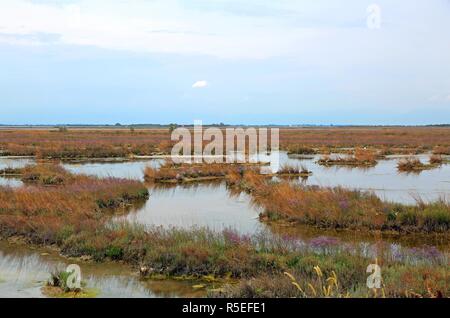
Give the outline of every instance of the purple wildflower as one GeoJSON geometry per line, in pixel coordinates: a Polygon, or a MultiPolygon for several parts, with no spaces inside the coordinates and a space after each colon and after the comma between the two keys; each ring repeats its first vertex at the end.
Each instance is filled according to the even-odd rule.
{"type": "Polygon", "coordinates": [[[324,236],[321,236],[314,238],[309,241],[309,245],[313,248],[325,248],[335,246],[339,244],[340,242],[341,241],[337,238],[324,236]]]}
{"type": "Polygon", "coordinates": [[[339,203],[339,207],[343,210],[348,210],[350,206],[349,202],[347,201],[349,200],[344,199],[342,200],[340,200],[339,203]]]}
{"type": "Polygon", "coordinates": [[[223,232],[223,234],[226,240],[234,244],[240,244],[249,243],[251,239],[250,236],[246,235],[241,235],[235,231],[230,229],[224,229],[223,232]]]}

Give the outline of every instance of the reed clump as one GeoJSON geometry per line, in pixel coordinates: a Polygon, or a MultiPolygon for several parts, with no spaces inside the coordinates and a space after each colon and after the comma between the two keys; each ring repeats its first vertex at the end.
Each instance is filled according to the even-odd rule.
{"type": "Polygon", "coordinates": [[[429,159],[429,163],[432,165],[440,165],[444,163],[444,160],[441,155],[431,155],[429,159]]]}
{"type": "Polygon", "coordinates": [[[281,166],[281,168],[277,171],[277,175],[282,175],[301,176],[308,176],[312,175],[312,172],[308,170],[305,166],[297,166],[285,164],[286,165],[281,166]]]}
{"type": "Polygon", "coordinates": [[[34,165],[29,165],[21,169],[21,179],[24,183],[28,183],[44,185],[56,185],[67,184],[72,183],[86,178],[83,176],[76,176],[72,174],[65,170],[62,166],[55,164],[47,163],[42,164],[34,165]]]}
{"type": "Polygon", "coordinates": [[[410,157],[401,159],[397,164],[397,169],[402,172],[420,172],[420,171],[432,169],[440,166],[443,162],[443,160],[441,156],[436,155],[432,155],[429,160],[428,164],[424,163],[419,159],[414,157],[410,157]]]}
{"type": "Polygon", "coordinates": [[[327,166],[332,165],[338,165],[361,166],[373,166],[377,164],[377,157],[376,153],[371,150],[359,149],[359,148],[355,150],[353,155],[341,156],[342,155],[331,157],[333,156],[327,155],[323,156],[322,158],[318,160],[319,164],[327,166]]]}

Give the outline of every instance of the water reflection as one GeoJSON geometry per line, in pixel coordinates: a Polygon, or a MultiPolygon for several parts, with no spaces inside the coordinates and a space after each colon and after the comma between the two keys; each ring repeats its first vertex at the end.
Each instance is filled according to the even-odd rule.
{"type": "Polygon", "coordinates": [[[156,168],[160,166],[165,161],[162,159],[150,159],[148,160],[131,161],[121,162],[81,162],[75,163],[71,162],[62,164],[66,169],[74,173],[79,173],[98,176],[101,177],[114,177],[135,179],[143,181],[144,177],[144,172],[145,167],[150,166],[156,168]]]}
{"type": "MultiPolygon", "coordinates": [[[[4,157],[0,157],[0,170],[7,168],[20,168],[26,166],[26,165],[34,163],[34,160],[29,158],[24,158],[4,157]]],[[[21,181],[16,178],[4,177],[0,176],[0,186],[20,187],[24,184],[21,181]]]]}
{"type": "Polygon", "coordinates": [[[23,182],[20,180],[16,178],[6,177],[0,177],[0,186],[15,187],[19,187],[23,185],[23,182]]]}
{"type": "Polygon", "coordinates": [[[225,228],[232,228],[237,230],[241,233],[254,233],[264,227],[259,221],[258,216],[261,211],[251,205],[249,196],[243,192],[232,196],[228,190],[224,182],[209,182],[207,183],[197,183],[178,185],[152,186],[149,188],[150,194],[150,198],[141,209],[136,209],[125,216],[116,218],[121,221],[124,219],[128,221],[151,226],[155,225],[174,226],[184,228],[190,228],[194,226],[201,227],[207,227],[214,230],[221,230],[225,228]]]}

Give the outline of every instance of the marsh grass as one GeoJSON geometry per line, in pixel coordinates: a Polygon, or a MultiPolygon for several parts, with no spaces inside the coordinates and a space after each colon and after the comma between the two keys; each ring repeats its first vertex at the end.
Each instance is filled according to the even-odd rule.
{"type": "Polygon", "coordinates": [[[446,127],[320,127],[314,128],[307,127],[303,128],[280,128],[280,147],[287,150],[291,147],[299,145],[318,149],[320,153],[324,153],[326,149],[335,152],[340,149],[360,147],[368,147],[376,149],[389,148],[392,153],[399,154],[408,154],[421,153],[433,149],[435,146],[439,151],[441,149],[450,154],[450,128],[446,127]]]}
{"type": "Polygon", "coordinates": [[[149,182],[182,182],[197,181],[219,179],[224,179],[228,174],[233,173],[241,174],[245,171],[253,170],[258,171],[260,167],[260,164],[254,164],[248,163],[244,164],[238,163],[214,163],[190,164],[186,163],[176,164],[169,160],[168,160],[159,168],[146,167],[144,171],[145,180],[149,182]]]}
{"type": "Polygon", "coordinates": [[[433,154],[438,155],[450,155],[450,146],[438,146],[433,149],[433,154]]]}
{"type": "Polygon", "coordinates": [[[198,181],[212,181],[220,179],[225,179],[232,175],[242,176],[246,172],[251,171],[257,174],[263,175],[264,177],[281,176],[309,176],[313,173],[303,166],[284,165],[275,173],[262,173],[261,168],[263,164],[259,163],[210,163],[190,164],[186,163],[176,164],[168,159],[160,168],[146,167],[144,171],[145,181],[157,183],[184,183],[198,181]]]}
{"type": "Polygon", "coordinates": [[[297,176],[295,175],[304,176],[309,176],[313,173],[304,166],[296,166],[285,164],[277,171],[277,175],[290,175],[297,176]]]}
{"type": "Polygon", "coordinates": [[[444,163],[444,161],[441,155],[433,155],[431,156],[430,156],[429,160],[429,164],[434,165],[440,165],[444,163]]]}
{"type": "Polygon", "coordinates": [[[73,129],[63,130],[59,129],[49,130],[18,130],[4,130],[0,131],[0,147],[3,156],[34,156],[41,159],[63,159],[86,158],[109,158],[126,157],[136,155],[148,155],[165,153],[169,153],[172,145],[168,129],[141,130],[137,130],[131,133],[127,130],[111,129],[73,129]]]}
{"type": "MultiPolygon", "coordinates": [[[[73,256],[92,255],[97,262],[111,258],[133,264],[140,269],[141,276],[151,278],[176,277],[211,282],[235,281],[235,279],[243,279],[241,284],[267,277],[264,283],[270,283],[277,287],[266,294],[261,292],[258,286],[253,290],[254,295],[267,296],[305,296],[295,289],[278,289],[281,275],[285,272],[293,273],[298,283],[309,297],[339,297],[349,294],[353,296],[365,296],[368,290],[365,286],[367,276],[365,269],[373,260],[363,252],[363,247],[354,246],[350,249],[330,246],[326,252],[319,252],[320,248],[315,242],[301,244],[288,238],[276,238],[266,233],[251,236],[243,235],[229,229],[219,232],[203,228],[183,229],[139,226],[122,223],[98,229],[94,232],[84,232],[67,239],[62,246],[62,253],[73,256]],[[311,284],[316,291],[316,295],[312,294],[312,290],[307,290],[307,283],[311,284]],[[317,277],[319,268],[322,274],[321,278],[317,277]],[[336,277],[332,283],[327,277],[336,277]],[[330,288],[329,284],[340,286],[330,288]]],[[[397,260],[397,255],[392,255],[390,249],[379,249],[378,254],[380,265],[387,274],[383,276],[387,294],[405,297],[406,290],[422,294],[429,288],[444,295],[448,294],[448,277],[444,276],[447,261],[444,256],[425,256],[420,263],[413,263],[397,260]],[[407,273],[409,269],[414,270],[416,275],[412,281],[407,273]],[[403,281],[407,276],[409,280],[403,281]]],[[[292,286],[292,282],[283,282],[292,286]]]]}
{"type": "Polygon", "coordinates": [[[384,202],[373,193],[346,189],[338,187],[334,188],[328,188],[313,186],[304,186],[290,183],[285,181],[275,182],[265,179],[251,172],[247,172],[242,176],[232,173],[227,180],[229,186],[251,193],[253,202],[263,208],[265,212],[261,214],[261,219],[268,221],[283,219],[293,222],[307,224],[322,228],[349,229],[360,229],[402,232],[447,233],[450,229],[450,204],[443,199],[432,203],[421,202],[415,205],[407,205],[384,202]]]}
{"type": "Polygon", "coordinates": [[[129,209],[131,203],[148,198],[148,191],[142,183],[128,179],[108,178],[103,179],[82,175],[73,175],[59,166],[47,166],[25,167],[26,175],[39,176],[32,178],[32,185],[15,188],[5,187],[0,187],[0,234],[5,237],[17,235],[26,237],[32,242],[43,244],[52,244],[60,242],[65,238],[84,229],[94,229],[107,219],[117,209],[129,209]]]}
{"type": "Polygon", "coordinates": [[[306,146],[295,144],[293,145],[291,145],[287,146],[287,150],[286,148],[288,154],[292,154],[309,155],[313,155],[317,153],[317,151],[313,148],[306,146]]]}
{"type": "MultiPolygon", "coordinates": [[[[174,143],[170,139],[171,128],[147,129],[134,126],[121,129],[104,128],[94,129],[85,129],[57,127],[49,130],[41,129],[1,129],[0,134],[0,153],[4,156],[33,156],[44,159],[107,158],[127,157],[131,156],[169,154],[174,143]]],[[[433,149],[436,154],[450,154],[450,129],[446,127],[325,127],[321,128],[280,128],[280,148],[292,153],[305,154],[339,152],[349,148],[362,147],[369,147],[373,149],[389,149],[390,154],[413,154],[422,153],[433,149]]]]}
{"type": "Polygon", "coordinates": [[[271,275],[264,274],[252,279],[242,280],[239,284],[227,285],[218,292],[209,294],[213,297],[252,298],[374,298],[437,298],[448,297],[449,290],[448,285],[449,279],[443,267],[433,269],[426,266],[409,267],[398,264],[392,264],[382,267],[382,284],[380,289],[369,289],[365,284],[367,276],[363,276],[365,264],[352,259],[354,274],[350,274],[351,268],[346,264],[340,264],[338,273],[332,269],[322,270],[320,266],[309,265],[301,271],[287,272],[283,274],[271,275]]]}

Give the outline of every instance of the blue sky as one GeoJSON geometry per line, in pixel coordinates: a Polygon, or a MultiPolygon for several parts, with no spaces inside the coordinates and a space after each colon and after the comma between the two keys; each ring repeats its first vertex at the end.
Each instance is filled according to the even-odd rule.
{"type": "Polygon", "coordinates": [[[205,123],[294,124],[412,124],[450,123],[450,0],[370,0],[271,0],[187,0],[119,1],[93,0],[47,1],[0,0],[0,124],[112,123],[192,123],[194,119],[202,119],[205,123]],[[367,22],[370,13],[366,10],[374,1],[381,10],[379,28],[369,28],[367,22]]]}

